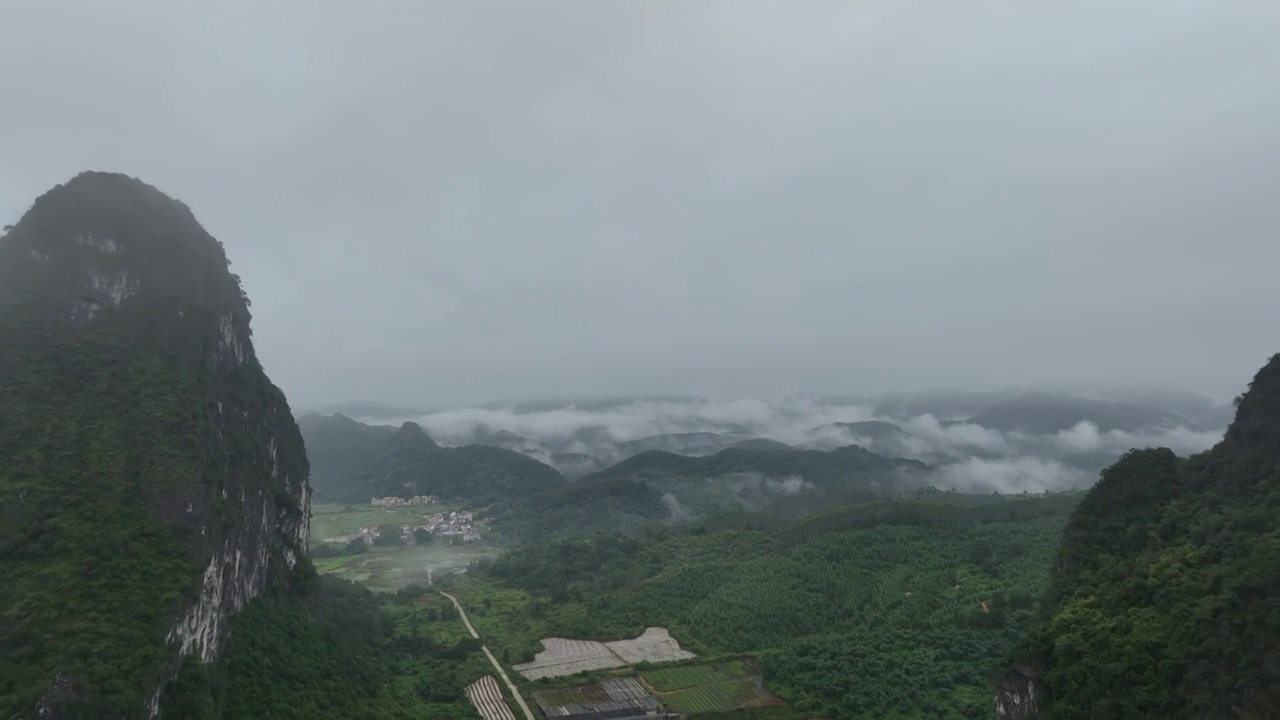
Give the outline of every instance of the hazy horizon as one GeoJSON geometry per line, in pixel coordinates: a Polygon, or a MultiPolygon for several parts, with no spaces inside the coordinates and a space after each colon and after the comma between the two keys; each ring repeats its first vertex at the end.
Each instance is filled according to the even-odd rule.
{"type": "Polygon", "coordinates": [[[771,399],[622,399],[610,403],[571,405],[495,405],[376,417],[348,413],[357,421],[394,428],[407,420],[417,423],[437,442],[446,446],[477,444],[495,445],[523,453],[567,473],[572,468],[601,469],[649,448],[704,456],[729,447],[736,441],[763,438],[801,449],[828,450],[855,444],[889,457],[905,457],[928,462],[937,471],[930,481],[939,486],[970,492],[1037,492],[1088,487],[1103,464],[1095,456],[1114,459],[1134,447],[1168,447],[1184,457],[1207,449],[1222,439],[1225,423],[1219,414],[1182,415],[1173,421],[1142,423],[1135,414],[1122,421],[1128,427],[1106,427],[1106,414],[1041,430],[947,422],[971,416],[973,412],[930,412],[928,407],[890,406],[850,399],[828,402],[796,396],[771,399]],[[886,435],[839,425],[874,420],[889,421],[899,429],[886,435]],[[1094,456],[1081,466],[1079,456],[1094,456]]]}
{"type": "Polygon", "coordinates": [[[0,223],[14,223],[39,194],[87,169],[137,176],[185,203],[224,246],[253,303],[255,348],[268,373],[298,409],[363,399],[430,408],[458,408],[504,398],[667,394],[769,398],[795,394],[870,394],[893,389],[1164,386],[1228,400],[1280,346],[1269,332],[1279,300],[1276,186],[1280,188],[1280,4],[1215,2],[1022,4],[685,2],[516,4],[494,0],[459,3],[225,3],[174,10],[161,0],[61,0],[0,8],[0,95],[13,110],[0,116],[0,223]]]}
{"type": "Polygon", "coordinates": [[[1147,392],[1174,395],[1186,393],[1209,400],[1216,405],[1226,405],[1247,388],[1251,376],[1241,382],[1238,390],[1229,394],[1214,395],[1183,388],[1140,384],[1107,386],[1061,385],[994,385],[984,388],[931,386],[915,388],[888,388],[873,392],[790,392],[773,395],[749,394],[710,394],[651,392],[631,394],[587,394],[570,392],[551,394],[528,393],[489,398],[481,401],[446,404],[416,403],[393,397],[388,399],[353,397],[304,405],[290,402],[294,412],[331,414],[346,406],[366,405],[415,410],[419,414],[447,412],[477,408],[509,409],[523,405],[552,404],[562,406],[610,402],[625,403],[636,401],[705,401],[722,402],[745,401],[774,401],[792,399],[853,399],[868,400],[897,395],[909,396],[954,393],[1009,395],[1038,392],[1081,398],[1132,402],[1124,394],[1132,392],[1147,392]]]}

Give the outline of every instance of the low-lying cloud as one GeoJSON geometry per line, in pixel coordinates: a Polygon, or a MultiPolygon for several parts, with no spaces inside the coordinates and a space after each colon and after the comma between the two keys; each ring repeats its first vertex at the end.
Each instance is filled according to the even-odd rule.
{"type": "Polygon", "coordinates": [[[1087,486],[1094,479],[1088,472],[1068,467],[1057,461],[1031,457],[1019,457],[991,460],[980,458],[970,458],[938,467],[940,486],[954,489],[961,492],[1039,493],[1087,486]]]}
{"type": "Polygon", "coordinates": [[[778,498],[791,496],[810,489],[815,486],[797,474],[783,477],[770,477],[760,473],[733,473],[720,479],[727,487],[735,501],[745,510],[752,511],[759,510],[778,498]]]}
{"type": "Polygon", "coordinates": [[[792,475],[780,478],[771,478],[759,473],[738,473],[727,477],[732,489],[739,493],[764,493],[773,495],[790,496],[813,487],[813,484],[805,480],[800,475],[792,475]]]}
{"type": "MultiPolygon", "coordinates": [[[[787,397],[774,400],[640,400],[530,411],[517,407],[464,409],[412,417],[441,444],[454,445],[482,442],[520,451],[555,466],[572,477],[600,469],[645,449],[666,449],[686,454],[710,454],[749,439],[769,439],[803,449],[824,450],[855,444],[884,455],[922,460],[937,469],[935,485],[970,492],[1030,492],[1087,486],[1096,478],[1097,469],[1133,447],[1169,447],[1182,456],[1203,451],[1220,440],[1223,430],[1194,429],[1182,424],[1168,428],[1100,431],[1097,424],[1086,420],[1053,434],[1037,435],[1019,431],[1003,431],[964,421],[942,420],[929,412],[909,417],[889,417],[877,412],[874,403],[834,403],[806,397],[787,397]],[[853,430],[838,424],[878,421],[894,423],[901,432],[879,426],[855,426],[853,430]]],[[[805,481],[799,477],[742,479],[744,492],[786,494],[805,481]]]]}
{"type": "Polygon", "coordinates": [[[683,522],[695,519],[696,515],[685,509],[678,499],[671,493],[665,493],[662,497],[662,501],[667,508],[668,512],[668,520],[675,522],[683,522]]]}
{"type": "Polygon", "coordinates": [[[1061,431],[1051,438],[1055,444],[1067,452],[1097,452],[1101,451],[1120,452],[1136,447],[1167,447],[1182,455],[1197,453],[1212,447],[1222,436],[1222,432],[1210,432],[1193,430],[1181,425],[1170,429],[1129,432],[1118,430],[1100,432],[1098,426],[1091,422],[1083,421],[1069,429],[1061,431]]]}

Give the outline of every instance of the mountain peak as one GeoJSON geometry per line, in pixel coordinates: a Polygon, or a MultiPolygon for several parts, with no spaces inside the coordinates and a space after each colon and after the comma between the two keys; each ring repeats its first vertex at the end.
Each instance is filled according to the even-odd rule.
{"type": "Polygon", "coordinates": [[[1280,354],[1276,354],[1258,371],[1246,392],[1238,398],[1236,415],[1226,434],[1223,444],[1242,449],[1268,450],[1274,452],[1280,449],[1280,354]]]}
{"type": "Polygon", "coordinates": [[[99,248],[109,253],[126,250],[125,237],[130,243],[183,245],[225,258],[221,244],[205,233],[189,207],[141,180],[120,173],[85,171],[39,196],[15,228],[21,227],[51,246],[75,244],[86,245],[91,238],[100,241],[99,248]],[[105,247],[107,239],[116,241],[115,251],[105,247]]]}
{"type": "Polygon", "coordinates": [[[425,444],[431,447],[438,447],[438,445],[426,432],[418,423],[411,421],[405,421],[396,432],[396,440],[410,440],[425,444]]]}
{"type": "Polygon", "coordinates": [[[163,340],[167,352],[180,357],[204,353],[208,347],[190,328],[213,325],[218,335],[218,361],[230,367],[254,361],[247,300],[236,276],[229,272],[223,245],[204,230],[186,205],[135,178],[113,173],[85,172],[41,195],[0,243],[0,310],[12,310],[34,332],[82,337],[109,332],[122,335],[122,342],[163,340]]]}
{"type": "Polygon", "coordinates": [[[42,194],[0,241],[0,404],[0,468],[22,468],[18,473],[0,472],[0,497],[5,497],[0,539],[6,558],[6,580],[28,590],[20,625],[0,623],[0,647],[19,647],[25,674],[20,689],[38,709],[18,715],[63,717],[155,715],[162,685],[185,655],[209,662],[220,652],[232,615],[271,584],[292,583],[309,535],[309,468],[301,437],[283,394],[268,379],[253,354],[248,303],[219,243],[202,228],[187,206],[139,180],[114,173],[87,172],[42,194]],[[67,608],[75,608],[76,633],[64,633],[67,608]],[[90,566],[101,593],[84,583],[82,568],[90,566]],[[32,451],[58,462],[30,462],[32,451]],[[96,558],[129,558],[117,565],[96,558]]]}

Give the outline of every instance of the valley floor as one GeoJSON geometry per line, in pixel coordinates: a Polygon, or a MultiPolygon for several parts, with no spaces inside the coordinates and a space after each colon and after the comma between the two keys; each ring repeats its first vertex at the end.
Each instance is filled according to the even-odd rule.
{"type": "Polygon", "coordinates": [[[506,550],[478,544],[370,547],[366,553],[316,560],[320,573],[352,580],[394,599],[381,605],[401,636],[427,632],[435,647],[474,642],[474,654],[455,680],[494,714],[502,710],[487,705],[496,687],[518,719],[558,714],[556,702],[609,704],[632,694],[673,712],[757,720],[820,716],[836,719],[944,717],[988,718],[992,711],[991,679],[1024,629],[1043,590],[1069,503],[1058,497],[992,501],[980,509],[929,504],[895,503],[836,512],[770,530],[660,530],[634,538],[608,534],[506,550]],[[679,642],[679,652],[618,662],[613,646],[646,638],[646,628],[679,642]],[[550,650],[604,649],[608,662],[568,663],[569,674],[543,671],[550,650]],[[441,603],[464,613],[446,624],[441,603]],[[475,685],[488,674],[497,684],[475,685]]]}
{"type": "Polygon", "coordinates": [[[502,550],[485,542],[458,542],[447,536],[436,536],[430,544],[366,545],[365,551],[358,554],[345,554],[345,544],[326,543],[325,539],[353,535],[363,528],[420,524],[433,515],[458,508],[448,505],[418,505],[389,507],[319,504],[313,506],[311,537],[313,553],[320,547],[328,547],[332,552],[341,550],[344,554],[315,557],[314,563],[318,572],[357,582],[375,591],[394,591],[411,585],[428,586],[443,576],[461,573],[474,561],[497,556],[502,550]]]}
{"type": "Polygon", "coordinates": [[[360,583],[375,591],[393,591],[414,584],[427,588],[443,576],[463,572],[473,561],[494,557],[502,551],[498,548],[482,544],[442,545],[385,547],[371,546],[367,553],[317,559],[315,563],[317,571],[360,583]]]}

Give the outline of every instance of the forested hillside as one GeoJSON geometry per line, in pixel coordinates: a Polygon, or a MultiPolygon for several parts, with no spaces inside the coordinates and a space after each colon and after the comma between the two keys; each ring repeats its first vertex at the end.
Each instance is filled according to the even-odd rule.
{"type": "Polygon", "coordinates": [[[663,494],[644,482],[624,479],[606,479],[589,483],[577,481],[531,496],[515,498],[495,505],[495,526],[509,543],[543,542],[599,532],[632,533],[648,525],[681,518],[673,516],[671,504],[663,499],[663,494]]]}
{"type": "Polygon", "coordinates": [[[1133,717],[1271,717],[1280,705],[1280,536],[1280,355],[1271,358],[1239,401],[1236,418],[1219,446],[1184,461],[1161,449],[1133,451],[1109,468],[1070,518],[1055,565],[1044,622],[1029,634],[998,694],[1003,717],[1030,717],[1037,709],[1050,718],[1133,717]]]}
{"type": "Polygon", "coordinates": [[[514,451],[487,446],[440,447],[417,423],[407,422],[396,430],[378,428],[335,416],[323,419],[307,419],[301,424],[309,453],[321,459],[326,478],[317,488],[316,501],[367,504],[371,497],[390,496],[437,495],[446,500],[461,502],[473,507],[481,507],[558,489],[565,479],[551,467],[514,451]]]}
{"type": "Polygon", "coordinates": [[[366,473],[385,451],[395,427],[365,424],[339,413],[329,416],[312,413],[300,416],[297,421],[304,440],[311,469],[311,484],[314,495],[318,502],[332,502],[345,494],[345,486],[353,479],[366,473]]]}
{"type": "Polygon", "coordinates": [[[737,510],[761,511],[795,518],[821,508],[884,498],[901,489],[912,490],[929,482],[929,467],[918,461],[884,457],[852,445],[825,452],[774,447],[766,448],[733,447],[708,456],[692,457],[657,451],[641,453],[604,470],[582,478],[579,483],[585,486],[605,481],[643,482],[673,499],[677,514],[699,517],[737,510]]]}
{"type": "Polygon", "coordinates": [[[654,522],[684,523],[740,511],[784,518],[801,517],[817,509],[895,497],[919,488],[929,477],[927,466],[916,461],[888,458],[852,446],[825,452],[773,446],[725,449],[711,456],[693,457],[658,451],[643,452],[607,469],[541,493],[497,504],[495,525],[509,541],[523,542],[553,540],[600,531],[632,533],[654,522]]]}
{"type": "Polygon", "coordinates": [[[801,475],[814,485],[831,486],[848,483],[872,486],[878,483],[887,484],[895,472],[923,472],[928,469],[923,463],[897,458],[887,458],[854,446],[849,446],[826,452],[780,448],[759,449],[745,448],[729,448],[709,456],[691,457],[660,451],[649,451],[632,457],[584,479],[628,478],[660,483],[683,478],[703,478],[724,476],[739,473],[754,473],[774,477],[801,475]]]}
{"type": "Polygon", "coordinates": [[[203,229],[186,206],[136,179],[110,173],[84,173],[42,195],[0,242],[0,590],[0,715],[7,717],[143,717],[184,655],[213,659],[222,645],[230,616],[269,584],[286,585],[306,547],[309,516],[306,456],[286,400],[253,355],[248,304],[221,245],[203,229]]]}
{"type": "Polygon", "coordinates": [[[928,484],[931,469],[918,461],[885,457],[852,445],[829,451],[801,450],[771,441],[750,440],[708,456],[688,456],[650,450],[574,481],[567,481],[553,468],[515,451],[486,445],[441,447],[413,422],[395,430],[364,425],[346,417],[304,417],[300,424],[318,472],[317,501],[366,504],[371,496],[432,494],[494,515],[497,535],[508,543],[556,539],[604,530],[630,532],[654,522],[683,522],[738,511],[757,512],[793,519],[818,509],[893,497],[928,484]]]}
{"type": "Polygon", "coordinates": [[[567,637],[633,636],[649,625],[664,625],[689,648],[702,654],[753,653],[763,657],[767,683],[800,710],[840,718],[990,717],[990,680],[1032,616],[1033,603],[1042,594],[1059,533],[1075,499],[1049,496],[963,507],[923,502],[897,504],[894,512],[865,511],[854,520],[784,526],[771,531],[706,532],[697,528],[679,534],[653,529],[636,537],[598,536],[516,550],[475,570],[483,580],[462,589],[484,634],[516,657],[530,657],[545,634],[567,637]]]}
{"type": "Polygon", "coordinates": [[[468,720],[479,717],[463,695],[463,687],[491,669],[477,642],[465,634],[453,606],[433,594],[427,598],[421,589],[380,596],[347,581],[323,577],[299,595],[260,597],[235,619],[226,651],[217,662],[206,666],[189,660],[176,681],[165,688],[163,704],[165,720],[202,720],[256,718],[291,720],[404,719],[432,718],[468,720]]]}

